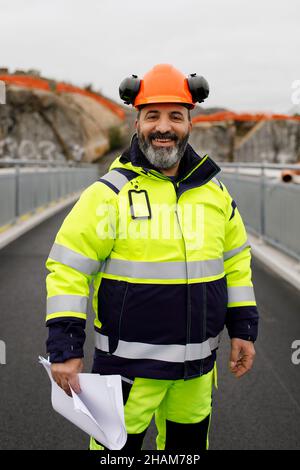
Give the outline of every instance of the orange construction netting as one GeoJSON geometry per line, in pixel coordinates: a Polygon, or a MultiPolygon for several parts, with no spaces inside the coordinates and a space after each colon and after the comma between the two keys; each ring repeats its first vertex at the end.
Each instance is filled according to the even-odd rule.
{"type": "Polygon", "coordinates": [[[282,114],[260,113],[237,113],[229,111],[219,112],[213,114],[205,115],[201,115],[195,116],[192,120],[193,123],[202,122],[228,121],[230,120],[237,121],[253,121],[276,120],[295,120],[300,121],[300,116],[291,116],[282,114]]]}
{"type": "MultiPolygon", "coordinates": [[[[75,93],[87,96],[97,101],[104,106],[108,108],[114,113],[121,119],[124,120],[125,118],[125,113],[123,109],[116,104],[101,96],[87,90],[68,84],[61,82],[55,82],[55,90],[59,93],[75,93]]],[[[0,75],[0,80],[6,83],[28,88],[38,89],[48,91],[53,90],[48,80],[40,78],[24,75],[0,75]]]]}

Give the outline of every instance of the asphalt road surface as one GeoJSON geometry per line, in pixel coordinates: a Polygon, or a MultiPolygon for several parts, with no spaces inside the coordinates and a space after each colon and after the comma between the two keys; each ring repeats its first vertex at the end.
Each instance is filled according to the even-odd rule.
{"type": "MultiPolygon", "coordinates": [[[[6,343],[7,364],[0,366],[0,449],[87,449],[89,437],[52,410],[50,402],[50,382],[38,360],[38,355],[45,355],[46,329],[44,325],[46,292],[45,287],[46,270],[44,265],[56,233],[71,206],[43,223],[0,251],[0,339],[6,343]]],[[[214,393],[214,401],[210,438],[210,449],[300,449],[300,366],[292,363],[292,342],[300,337],[300,294],[283,280],[267,270],[253,259],[253,279],[261,318],[259,338],[256,343],[257,356],[253,370],[241,379],[236,379],[228,372],[229,340],[225,331],[218,356],[219,376],[219,388],[214,393]]],[[[87,340],[85,350],[85,371],[89,372],[91,368],[93,349],[92,315],[90,315],[87,331],[87,340]]],[[[144,450],[155,449],[156,430],[153,422],[147,433],[144,443],[144,450]]]]}

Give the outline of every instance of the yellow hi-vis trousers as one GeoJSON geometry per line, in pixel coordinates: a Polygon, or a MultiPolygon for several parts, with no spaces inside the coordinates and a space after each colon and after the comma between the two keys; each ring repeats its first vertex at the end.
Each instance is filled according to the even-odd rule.
{"type": "MultiPolygon", "coordinates": [[[[187,380],[165,380],[141,378],[135,378],[132,384],[122,381],[125,423],[128,436],[127,441],[122,450],[135,451],[141,450],[144,437],[154,414],[158,434],[156,440],[157,450],[192,450],[196,451],[208,449],[208,438],[211,414],[212,392],[213,382],[217,388],[217,372],[215,363],[214,369],[203,376],[187,380]]],[[[90,450],[102,450],[106,449],[91,436],[90,445],[90,450]]]]}

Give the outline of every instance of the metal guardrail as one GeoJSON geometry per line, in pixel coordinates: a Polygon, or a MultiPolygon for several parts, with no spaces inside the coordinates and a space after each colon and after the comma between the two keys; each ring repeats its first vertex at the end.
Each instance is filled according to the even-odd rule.
{"type": "Polygon", "coordinates": [[[99,178],[99,166],[90,164],[77,164],[73,162],[59,162],[7,159],[0,159],[0,228],[7,225],[15,222],[21,217],[27,214],[36,212],[39,208],[44,207],[82,190],[99,178]]]}
{"type": "Polygon", "coordinates": [[[220,180],[223,181],[237,204],[248,231],[253,233],[272,245],[285,252],[300,261],[300,184],[288,183],[281,182],[280,178],[276,177],[276,171],[280,175],[282,169],[287,169],[300,170],[300,165],[243,163],[228,163],[218,162],[219,166],[223,169],[220,175],[220,180]]]}
{"type": "MultiPolygon", "coordinates": [[[[264,240],[297,259],[300,260],[300,185],[281,182],[279,178],[273,178],[268,175],[270,171],[286,169],[300,169],[300,165],[241,163],[228,163],[218,162],[222,170],[220,177],[236,201],[248,231],[260,236],[264,240]]],[[[67,196],[84,189],[99,178],[99,167],[91,164],[79,164],[72,162],[56,162],[24,160],[0,159],[0,227],[14,222],[25,214],[36,212],[41,206],[46,206],[67,196]]]]}

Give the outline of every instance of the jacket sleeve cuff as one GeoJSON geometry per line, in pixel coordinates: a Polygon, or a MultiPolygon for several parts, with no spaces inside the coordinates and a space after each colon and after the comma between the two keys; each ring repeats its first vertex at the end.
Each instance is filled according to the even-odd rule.
{"type": "Polygon", "coordinates": [[[48,339],[46,344],[47,348],[47,353],[50,354],[50,363],[61,363],[73,358],[79,358],[84,357],[83,347],[85,340],[85,321],[78,319],[69,319],[53,322],[54,323],[48,322],[47,324],[49,331],[48,339]]]}
{"type": "Polygon", "coordinates": [[[258,320],[259,316],[256,306],[243,306],[239,307],[229,307],[227,310],[226,325],[228,332],[230,338],[238,338],[246,340],[255,342],[257,338],[258,334],[258,320]]]}

